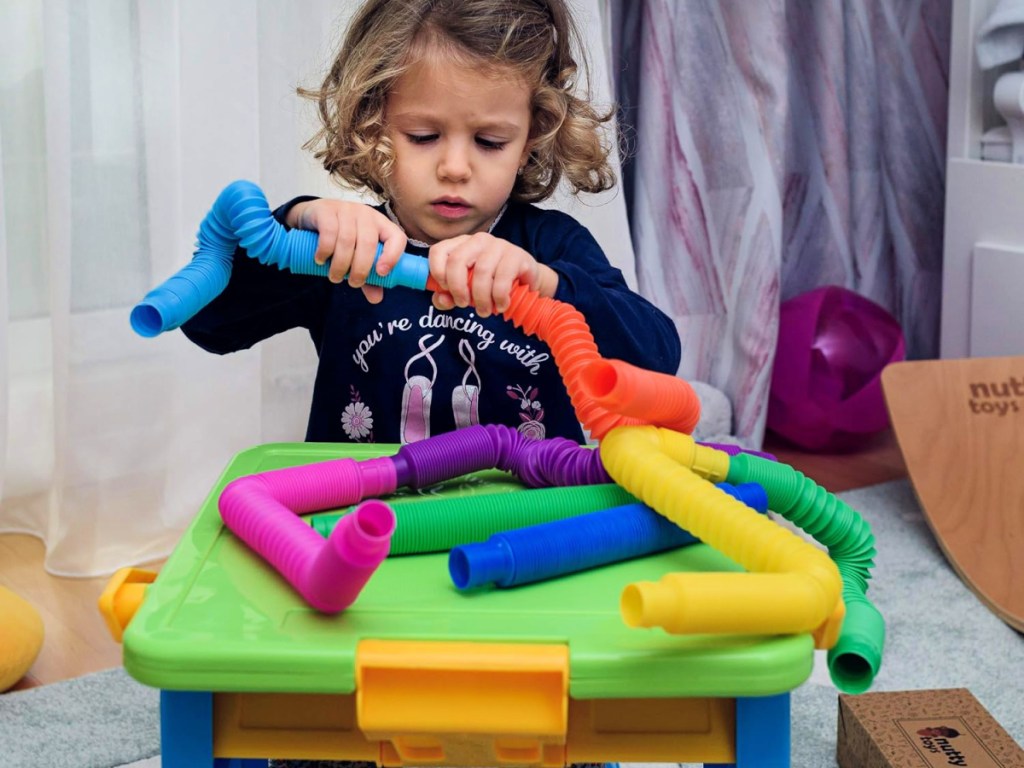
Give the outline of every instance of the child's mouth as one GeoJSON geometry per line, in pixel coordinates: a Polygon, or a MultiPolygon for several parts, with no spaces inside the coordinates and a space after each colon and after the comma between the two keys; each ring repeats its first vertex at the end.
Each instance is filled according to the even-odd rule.
{"type": "Polygon", "coordinates": [[[441,216],[445,218],[459,218],[467,214],[469,210],[469,206],[465,203],[452,201],[436,201],[431,204],[434,210],[441,216]]]}

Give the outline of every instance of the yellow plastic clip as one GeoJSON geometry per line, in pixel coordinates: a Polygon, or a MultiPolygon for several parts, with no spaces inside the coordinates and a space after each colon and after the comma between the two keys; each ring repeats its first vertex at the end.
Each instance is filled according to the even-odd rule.
{"type": "Polygon", "coordinates": [[[368,738],[390,743],[402,763],[418,765],[523,765],[564,766],[568,718],[568,647],[561,645],[375,640],[362,640],[357,649],[357,717],[359,727],[368,738]]]}
{"type": "Polygon", "coordinates": [[[110,579],[98,600],[98,608],[114,640],[119,643],[122,641],[123,633],[141,604],[148,584],[153,583],[157,576],[157,572],[127,567],[118,570],[110,579]]]}

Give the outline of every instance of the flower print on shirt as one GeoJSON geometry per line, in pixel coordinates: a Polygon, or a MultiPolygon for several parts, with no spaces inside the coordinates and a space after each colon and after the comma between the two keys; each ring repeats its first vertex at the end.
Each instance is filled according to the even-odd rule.
{"type": "Polygon", "coordinates": [[[343,430],[352,441],[360,442],[364,438],[369,438],[369,442],[373,442],[373,417],[372,410],[361,400],[361,396],[354,386],[350,386],[351,401],[344,409],[341,418],[343,430]]]}
{"type": "Polygon", "coordinates": [[[542,405],[538,398],[538,387],[527,388],[517,385],[506,387],[506,394],[511,398],[520,402],[520,417],[521,423],[517,426],[517,431],[525,436],[536,439],[545,439],[546,429],[543,423],[544,413],[542,405]]]}

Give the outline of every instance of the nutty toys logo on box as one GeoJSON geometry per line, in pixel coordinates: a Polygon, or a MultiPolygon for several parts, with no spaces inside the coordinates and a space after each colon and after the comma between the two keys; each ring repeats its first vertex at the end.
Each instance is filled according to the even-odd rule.
{"type": "Polygon", "coordinates": [[[956,716],[935,716],[927,718],[901,719],[894,721],[929,768],[943,768],[947,766],[959,766],[963,768],[1004,768],[1002,763],[977,736],[963,718],[956,716]]]}
{"type": "Polygon", "coordinates": [[[1024,401],[1024,377],[1019,379],[1011,376],[1007,380],[1000,382],[970,382],[968,386],[969,392],[968,405],[973,415],[1001,417],[1022,412],[1024,401]]]}
{"type": "Polygon", "coordinates": [[[933,754],[940,754],[947,758],[949,766],[968,766],[965,755],[953,746],[951,740],[958,738],[961,734],[957,729],[946,726],[932,726],[919,729],[915,732],[920,739],[922,748],[933,754]]]}

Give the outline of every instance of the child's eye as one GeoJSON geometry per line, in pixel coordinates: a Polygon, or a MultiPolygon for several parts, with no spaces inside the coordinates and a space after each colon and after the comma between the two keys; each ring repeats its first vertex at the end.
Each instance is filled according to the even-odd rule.
{"type": "Polygon", "coordinates": [[[421,145],[429,143],[437,138],[437,134],[407,134],[408,140],[413,144],[421,145]]]}
{"type": "Polygon", "coordinates": [[[491,140],[480,137],[476,137],[477,144],[486,150],[491,150],[495,151],[503,149],[508,142],[491,140]]]}

